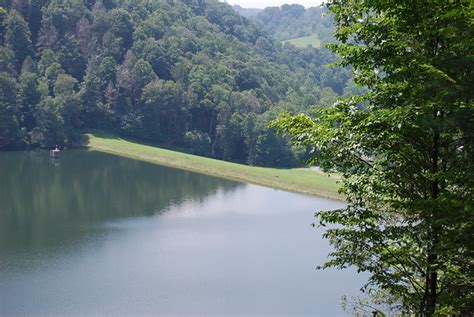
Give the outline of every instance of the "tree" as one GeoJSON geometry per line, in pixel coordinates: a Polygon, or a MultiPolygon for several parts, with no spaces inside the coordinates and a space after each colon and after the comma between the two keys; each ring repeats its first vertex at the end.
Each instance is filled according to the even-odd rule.
{"type": "Polygon", "coordinates": [[[78,130],[82,123],[79,117],[81,109],[80,100],[76,92],[77,80],[68,74],[59,74],[54,84],[54,96],[55,94],[54,102],[58,116],[63,124],[60,130],[63,135],[61,140],[60,138],[60,143],[64,143],[70,145],[76,145],[80,139],[80,134],[78,130]]]}
{"type": "Polygon", "coordinates": [[[4,72],[9,74],[10,75],[14,75],[16,74],[15,65],[15,59],[14,52],[10,49],[6,47],[2,46],[0,46],[0,72],[4,72]]]}
{"type": "Polygon", "coordinates": [[[132,44],[132,38],[134,27],[131,16],[126,10],[122,9],[113,9],[108,15],[110,28],[110,32],[116,37],[122,39],[122,46],[126,49],[130,48],[132,44]]]}
{"type": "Polygon", "coordinates": [[[45,96],[41,102],[35,114],[37,124],[31,133],[31,142],[34,144],[38,144],[42,147],[49,148],[59,144],[63,144],[66,137],[64,133],[64,121],[60,114],[60,112],[53,97],[45,96]]]}
{"type": "Polygon", "coordinates": [[[61,65],[65,71],[72,75],[77,79],[82,79],[87,66],[86,61],[80,54],[80,43],[75,37],[70,35],[66,35],[56,42],[55,49],[57,57],[61,65]]]}
{"type": "Polygon", "coordinates": [[[16,81],[13,77],[4,72],[0,72],[0,149],[4,147],[13,146],[19,141],[20,135],[19,128],[14,107],[16,100],[15,92],[16,88],[16,81]]]}
{"type": "Polygon", "coordinates": [[[185,142],[191,149],[193,154],[208,156],[211,152],[211,140],[209,136],[204,132],[193,130],[194,131],[189,131],[185,133],[184,138],[185,142]]]}
{"type": "MultiPolygon", "coordinates": [[[[144,110],[149,114],[150,118],[155,119],[154,126],[160,130],[159,141],[181,140],[184,133],[186,122],[186,117],[184,111],[187,101],[186,94],[182,91],[182,87],[172,81],[156,80],[152,81],[144,87],[141,96],[142,102],[144,106],[144,110]]],[[[190,135],[195,135],[195,132],[190,135]]]]}
{"type": "Polygon", "coordinates": [[[372,285],[396,297],[405,312],[425,316],[444,314],[468,315],[474,311],[473,243],[474,221],[474,119],[473,83],[474,63],[474,13],[471,0],[384,1],[336,0],[329,3],[337,24],[336,36],[342,43],[331,47],[343,57],[342,65],[353,65],[357,82],[370,90],[365,95],[342,100],[329,109],[323,109],[315,118],[303,115],[280,118],[275,125],[292,135],[295,142],[321,150],[321,155],[314,158],[326,169],[338,169],[343,175],[342,193],[346,196],[347,206],[339,210],[316,212],[321,226],[329,226],[325,234],[335,249],[322,268],[356,266],[359,271],[369,272],[370,276],[367,287],[372,285]]]}
{"type": "Polygon", "coordinates": [[[8,15],[8,13],[0,4],[0,44],[3,45],[5,29],[5,22],[8,15]]]}
{"type": "Polygon", "coordinates": [[[83,17],[77,22],[76,32],[77,38],[79,42],[79,46],[82,57],[86,60],[91,57],[94,52],[96,44],[95,42],[96,40],[93,35],[92,25],[87,18],[83,17]]]}
{"type": "Polygon", "coordinates": [[[41,27],[42,11],[43,7],[46,5],[47,1],[45,0],[29,0],[28,3],[27,17],[28,23],[29,24],[32,35],[32,39],[33,45],[35,45],[37,41],[38,34],[41,27]]]}
{"type": "Polygon", "coordinates": [[[48,5],[43,8],[42,23],[43,28],[47,28],[54,27],[59,34],[59,38],[70,32],[74,31],[78,21],[83,17],[86,11],[86,8],[83,1],[69,0],[51,0],[48,5]]]}
{"type": "Polygon", "coordinates": [[[111,57],[98,57],[89,60],[89,64],[82,85],[80,93],[81,98],[81,102],[83,105],[83,112],[84,122],[87,127],[103,128],[104,124],[106,127],[111,120],[110,116],[113,112],[111,108],[107,109],[103,109],[100,106],[106,102],[107,97],[112,97],[111,94],[115,94],[114,84],[116,79],[116,70],[117,66],[115,60],[111,57]],[[110,89],[107,89],[110,83],[111,85],[110,89]],[[103,120],[105,115],[107,119],[103,120]]]}
{"type": "Polygon", "coordinates": [[[15,11],[11,11],[6,21],[5,44],[14,52],[16,60],[16,68],[19,72],[23,63],[23,62],[27,56],[33,56],[33,49],[31,39],[31,33],[29,29],[28,25],[21,15],[15,11]]]}
{"type": "Polygon", "coordinates": [[[35,119],[35,113],[41,97],[38,87],[38,77],[34,71],[34,70],[30,68],[27,58],[22,68],[22,72],[19,78],[17,90],[17,109],[18,115],[17,115],[20,127],[25,132],[24,139],[29,144],[29,137],[28,133],[32,131],[36,124],[35,119]]]}
{"type": "Polygon", "coordinates": [[[273,130],[266,129],[257,138],[255,148],[255,157],[253,160],[253,164],[260,166],[289,167],[296,165],[296,159],[295,155],[287,144],[286,140],[285,140],[277,136],[273,130]]]}

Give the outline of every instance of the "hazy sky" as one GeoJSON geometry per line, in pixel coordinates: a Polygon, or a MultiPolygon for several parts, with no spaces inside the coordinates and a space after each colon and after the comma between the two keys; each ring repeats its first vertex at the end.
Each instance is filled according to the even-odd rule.
{"type": "Polygon", "coordinates": [[[290,4],[295,3],[303,5],[308,8],[309,7],[318,6],[324,1],[322,0],[269,0],[227,0],[227,3],[232,4],[230,5],[237,4],[242,7],[247,8],[264,8],[270,6],[280,6],[284,4],[290,4]]]}

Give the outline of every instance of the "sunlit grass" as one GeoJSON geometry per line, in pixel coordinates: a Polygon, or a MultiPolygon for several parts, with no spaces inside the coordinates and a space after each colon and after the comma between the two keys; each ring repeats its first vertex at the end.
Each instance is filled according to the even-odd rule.
{"type": "Polygon", "coordinates": [[[208,158],[137,143],[122,139],[117,137],[92,134],[88,134],[88,146],[90,150],[94,150],[145,161],[158,164],[210,175],[246,182],[289,191],[337,199],[343,198],[337,193],[339,186],[336,182],[337,176],[325,174],[317,170],[306,168],[298,168],[286,169],[255,167],[208,158]]]}
{"type": "Polygon", "coordinates": [[[295,45],[296,47],[305,48],[309,45],[311,45],[315,48],[320,47],[321,43],[317,35],[313,34],[313,35],[302,37],[297,38],[289,40],[283,41],[283,43],[289,43],[295,45]]]}

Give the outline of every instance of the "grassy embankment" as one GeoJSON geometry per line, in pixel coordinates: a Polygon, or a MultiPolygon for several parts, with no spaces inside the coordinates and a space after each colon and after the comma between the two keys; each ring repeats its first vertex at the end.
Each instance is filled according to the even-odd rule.
{"type": "Polygon", "coordinates": [[[281,169],[257,167],[223,161],[155,147],[132,142],[116,137],[88,134],[88,148],[97,151],[104,152],[158,164],[229,179],[256,184],[288,191],[320,196],[341,200],[342,198],[337,192],[339,187],[336,181],[338,177],[328,175],[319,171],[307,168],[281,169]]]}
{"type": "Polygon", "coordinates": [[[316,48],[321,46],[321,43],[317,35],[312,35],[308,36],[296,38],[289,40],[284,41],[281,43],[289,43],[295,45],[296,47],[305,48],[309,45],[311,45],[316,48]]]}

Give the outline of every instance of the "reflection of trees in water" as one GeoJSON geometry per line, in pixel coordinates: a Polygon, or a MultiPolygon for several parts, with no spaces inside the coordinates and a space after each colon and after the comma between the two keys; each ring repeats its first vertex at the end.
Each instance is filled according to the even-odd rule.
{"type": "Polygon", "coordinates": [[[89,233],[91,225],[103,223],[104,221],[133,216],[144,216],[163,212],[167,207],[178,204],[186,199],[200,201],[220,190],[229,191],[235,189],[239,183],[159,166],[96,152],[78,151],[64,152],[59,162],[50,162],[47,152],[22,152],[0,153],[0,249],[22,247],[45,246],[57,239],[74,240],[74,236],[89,233]]]}

